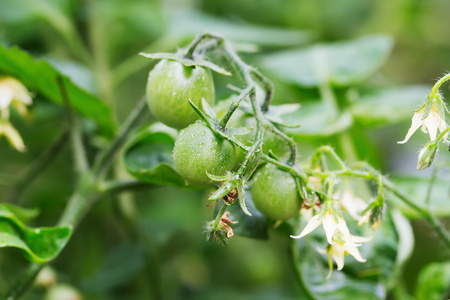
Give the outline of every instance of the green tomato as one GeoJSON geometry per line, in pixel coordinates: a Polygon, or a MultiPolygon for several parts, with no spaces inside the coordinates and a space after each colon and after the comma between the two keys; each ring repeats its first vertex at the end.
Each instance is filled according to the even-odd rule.
{"type": "Polygon", "coordinates": [[[271,164],[266,164],[255,174],[251,188],[251,193],[253,201],[257,209],[266,216],[275,220],[286,220],[295,216],[299,213],[302,204],[302,200],[297,189],[295,179],[290,174],[283,171],[271,164]]]}
{"type": "Polygon", "coordinates": [[[213,132],[203,121],[198,121],[181,131],[179,136],[175,143],[173,154],[175,167],[181,176],[189,183],[197,185],[207,185],[211,183],[211,179],[207,175],[207,173],[218,176],[225,175],[227,171],[231,170],[234,165],[236,157],[235,149],[233,144],[227,140],[217,136],[213,132]]]}
{"type": "Polygon", "coordinates": [[[199,119],[198,115],[189,103],[189,98],[197,107],[202,108],[202,98],[212,106],[214,102],[214,85],[212,76],[209,70],[199,66],[193,67],[187,67],[179,62],[170,60],[162,60],[155,66],[149,74],[146,91],[147,101],[152,114],[161,122],[171,127],[181,129],[185,127],[199,119]]]}

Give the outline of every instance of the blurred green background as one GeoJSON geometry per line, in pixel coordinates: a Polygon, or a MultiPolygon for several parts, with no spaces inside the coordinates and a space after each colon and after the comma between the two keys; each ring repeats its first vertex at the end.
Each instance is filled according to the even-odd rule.
{"type": "MultiPolygon", "coordinates": [[[[370,0],[362,1],[340,0],[205,0],[201,1],[75,0],[0,0],[0,42],[8,46],[17,45],[36,57],[45,59],[80,86],[96,95],[113,108],[113,117],[120,124],[144,92],[148,73],[154,63],[136,55],[140,52],[173,51],[187,43],[201,31],[217,32],[226,36],[240,52],[243,58],[260,68],[276,84],[274,103],[306,103],[305,109],[319,100],[320,94],[317,87],[298,84],[279,75],[275,67],[267,65],[267,56],[289,49],[308,49],[313,45],[333,43],[375,35],[386,35],[387,43],[374,70],[358,83],[333,87],[339,102],[346,108],[359,99],[378,101],[385,91],[397,90],[388,94],[385,101],[357,108],[352,121],[346,128],[355,142],[355,158],[366,160],[387,174],[407,173],[412,176],[428,177],[431,171],[420,172],[415,170],[418,149],[426,140],[425,134],[417,133],[408,144],[399,146],[396,142],[403,139],[410,124],[410,118],[436,79],[450,69],[450,2],[443,0],[370,0]],[[374,107],[387,115],[368,120],[367,116],[374,107]]],[[[279,231],[270,229],[268,242],[237,236],[225,247],[207,243],[202,231],[206,220],[212,219],[213,209],[206,207],[206,197],[212,191],[189,191],[168,187],[156,187],[131,194],[111,195],[99,201],[85,219],[64,251],[52,264],[58,275],[58,281],[75,287],[88,299],[297,299],[299,291],[288,257],[287,246],[279,231]]],[[[30,120],[23,121],[14,114],[11,119],[24,138],[28,151],[24,153],[13,152],[4,139],[0,140],[0,200],[7,202],[11,184],[61,133],[61,126],[65,121],[63,109],[36,94],[30,120]]],[[[41,214],[31,225],[50,226],[55,223],[74,187],[74,178],[70,150],[66,147],[36,180],[30,183],[19,199],[20,205],[40,208],[41,214]]],[[[403,274],[406,291],[414,292],[419,271],[427,262],[448,260],[449,254],[421,220],[413,221],[416,246],[403,274]]],[[[303,158],[307,157],[316,146],[330,143],[345,157],[345,145],[339,144],[335,133],[323,133],[320,121],[326,113],[316,108],[308,116],[306,130],[317,125],[319,130],[294,134],[303,158]]],[[[0,291],[4,292],[26,266],[26,260],[15,249],[0,249],[0,291]]],[[[84,118],[83,124],[90,157],[107,141],[99,135],[93,122],[84,118]]],[[[224,76],[216,76],[217,100],[224,99],[232,93],[224,87],[224,76]]],[[[44,291],[40,288],[33,288],[24,299],[42,299],[44,291]]],[[[449,160],[450,154],[442,150],[438,160],[449,160]]],[[[443,169],[437,175],[448,181],[448,174],[443,169]]],[[[448,88],[443,88],[443,95],[449,97],[448,88]]],[[[145,121],[152,122],[152,115],[145,121]]]]}

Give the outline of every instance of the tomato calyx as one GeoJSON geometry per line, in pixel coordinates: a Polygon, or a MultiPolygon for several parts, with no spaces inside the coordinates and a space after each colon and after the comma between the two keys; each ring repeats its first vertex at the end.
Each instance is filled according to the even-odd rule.
{"type": "Polygon", "coordinates": [[[242,211],[249,216],[253,215],[249,211],[246,205],[245,200],[245,192],[244,188],[246,181],[244,177],[239,175],[229,172],[224,176],[216,176],[209,174],[206,175],[213,180],[221,183],[220,187],[207,199],[210,201],[221,201],[225,197],[229,197],[226,199],[232,200],[231,202],[227,201],[224,201],[227,206],[231,205],[235,203],[238,198],[242,211]]]}
{"type": "Polygon", "coordinates": [[[194,67],[199,66],[204,67],[223,75],[228,76],[233,75],[228,71],[212,62],[205,59],[203,55],[199,54],[196,55],[191,58],[185,58],[186,49],[181,49],[176,53],[167,53],[163,52],[159,53],[146,53],[142,52],[138,54],[150,59],[164,59],[176,61],[182,64],[187,67],[194,67]]]}

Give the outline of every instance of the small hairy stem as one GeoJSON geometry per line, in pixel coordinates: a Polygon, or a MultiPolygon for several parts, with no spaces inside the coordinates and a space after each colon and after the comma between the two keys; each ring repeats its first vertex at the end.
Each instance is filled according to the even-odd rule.
{"type": "Polygon", "coordinates": [[[145,97],[143,97],[138,103],[134,110],[130,114],[121,127],[115,138],[108,148],[101,152],[99,154],[96,158],[93,169],[94,173],[95,174],[102,178],[107,170],[110,166],[112,162],[116,155],[127,139],[128,135],[135,126],[140,120],[143,115],[147,112],[147,106],[145,97]]]}
{"type": "Polygon", "coordinates": [[[250,94],[250,100],[253,108],[256,119],[256,137],[254,142],[252,146],[248,152],[244,160],[237,173],[238,175],[243,176],[245,181],[250,177],[253,172],[259,158],[257,154],[262,152],[262,146],[264,134],[264,129],[262,125],[263,120],[261,111],[259,106],[257,102],[255,93],[250,94]]]}
{"type": "Polygon", "coordinates": [[[450,79],[450,73],[444,76],[437,81],[431,90],[430,94],[434,95],[437,94],[440,87],[443,83],[450,79]]]}
{"type": "Polygon", "coordinates": [[[272,158],[266,154],[262,154],[261,158],[265,161],[270,163],[276,166],[280,169],[300,179],[305,185],[308,183],[308,179],[306,177],[304,173],[302,173],[295,169],[296,166],[289,165],[272,158]]]}
{"type": "Polygon", "coordinates": [[[227,210],[228,206],[229,205],[224,204],[220,209],[215,219],[215,220],[214,224],[212,228],[213,230],[217,230],[218,227],[222,217],[226,210],[227,210]]]}
{"type": "Polygon", "coordinates": [[[426,209],[422,208],[413,202],[406,196],[399,192],[392,183],[385,178],[384,181],[385,187],[398,198],[421,215],[430,226],[437,234],[450,250],[450,234],[445,228],[439,220],[435,217],[426,209]]]}
{"type": "Polygon", "coordinates": [[[316,150],[312,157],[313,158],[317,155],[319,154],[326,153],[330,155],[338,164],[339,166],[342,170],[346,170],[347,168],[347,167],[345,163],[337,154],[332,147],[328,146],[322,146],[317,149],[316,150]]]}
{"type": "Polygon", "coordinates": [[[216,40],[221,42],[224,40],[223,37],[221,37],[217,35],[212,35],[206,32],[201,34],[200,34],[193,40],[189,46],[187,51],[184,57],[188,59],[192,59],[193,57],[193,55],[196,49],[202,41],[208,38],[212,38],[216,40]]]}
{"type": "Polygon", "coordinates": [[[252,69],[251,73],[256,80],[262,85],[266,92],[266,96],[264,101],[262,105],[261,106],[261,110],[265,112],[267,111],[272,101],[274,92],[274,86],[272,82],[256,69],[252,69]]]}
{"type": "Polygon", "coordinates": [[[289,146],[290,150],[289,164],[294,165],[295,165],[297,157],[297,145],[294,139],[291,138],[285,134],[270,122],[267,122],[266,128],[269,129],[269,130],[283,141],[289,146]]]}
{"type": "Polygon", "coordinates": [[[445,134],[449,133],[450,131],[450,126],[448,126],[445,130],[441,132],[437,138],[436,137],[435,143],[437,143],[442,139],[444,138],[445,134]]]}
{"type": "Polygon", "coordinates": [[[236,101],[233,101],[233,102],[219,123],[219,127],[220,127],[222,131],[226,126],[229,120],[242,101],[249,96],[250,93],[254,92],[254,86],[250,86],[243,90],[238,97],[236,101]]]}

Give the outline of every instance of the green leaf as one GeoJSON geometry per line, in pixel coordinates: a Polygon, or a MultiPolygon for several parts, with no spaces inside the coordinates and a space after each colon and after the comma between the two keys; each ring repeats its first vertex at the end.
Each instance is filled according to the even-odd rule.
{"type": "MultiPolygon", "coordinates": [[[[250,192],[247,188],[245,191],[245,200],[246,206],[248,210],[251,214],[251,216],[247,215],[241,208],[237,203],[228,207],[227,211],[231,212],[230,213],[230,219],[233,221],[238,221],[238,223],[230,226],[234,229],[233,230],[234,234],[251,238],[260,239],[268,239],[268,227],[267,220],[255,207],[250,192]]],[[[219,203],[215,209],[214,215],[215,217],[224,203],[219,203]]]]}
{"type": "Polygon", "coordinates": [[[177,172],[173,164],[172,152],[177,134],[177,131],[162,124],[157,123],[137,133],[125,146],[123,157],[124,164],[127,170],[131,175],[144,182],[162,185],[170,185],[184,187],[186,182],[177,172]]]}
{"type": "MultiPolygon", "coordinates": [[[[430,182],[430,178],[396,175],[392,175],[388,178],[400,192],[408,197],[409,200],[421,207],[426,207],[425,203],[430,182]]],[[[430,212],[438,218],[450,216],[450,177],[446,174],[434,179],[434,182],[430,197],[430,212]]],[[[392,194],[389,198],[390,202],[401,210],[404,215],[411,219],[422,218],[418,213],[392,194]]]]}
{"type": "MultiPolygon", "coordinates": [[[[318,228],[310,234],[295,241],[298,261],[297,267],[300,271],[305,287],[315,299],[321,300],[334,299],[346,299],[351,295],[358,299],[385,299],[388,291],[387,287],[395,268],[404,262],[404,257],[399,255],[400,249],[404,244],[400,244],[399,235],[394,219],[391,215],[387,214],[379,230],[375,232],[372,240],[359,247],[362,257],[368,260],[364,263],[360,263],[349,255],[345,257],[345,264],[343,270],[339,271],[334,269],[330,278],[326,280],[329,270],[326,254],[318,253],[317,248],[324,249],[327,244],[326,238],[322,228],[318,228]]],[[[349,229],[352,234],[366,236],[373,234],[370,229],[356,226],[355,222],[348,222],[349,229]]]]}
{"type": "Polygon", "coordinates": [[[302,49],[283,51],[263,56],[260,61],[262,67],[287,82],[296,84],[306,87],[317,87],[324,83],[330,83],[336,86],[351,86],[362,83],[381,67],[386,60],[392,47],[392,40],[388,36],[376,35],[361,38],[349,41],[327,44],[318,45],[302,49]]]}
{"type": "Polygon", "coordinates": [[[27,222],[33,219],[39,215],[40,211],[38,208],[25,208],[8,203],[2,203],[4,204],[0,204],[0,208],[2,207],[8,210],[23,222],[27,222]]]}
{"type": "Polygon", "coordinates": [[[297,124],[301,123],[301,126],[296,128],[287,128],[283,131],[295,137],[328,137],[346,130],[353,124],[353,120],[351,114],[347,112],[342,113],[339,117],[335,117],[333,109],[321,102],[309,102],[302,104],[301,108],[291,113],[283,115],[283,122],[290,124],[297,124]]]}
{"type": "Polygon", "coordinates": [[[59,227],[52,227],[30,228],[23,224],[6,205],[0,205],[0,247],[13,247],[21,249],[27,258],[31,261],[39,263],[43,263],[51,260],[57,256],[67,243],[72,233],[72,227],[67,226],[59,227]]]}
{"type": "Polygon", "coordinates": [[[169,35],[185,37],[194,37],[200,32],[207,30],[209,32],[223,35],[228,39],[235,42],[252,43],[265,46],[276,46],[280,47],[301,45],[311,40],[311,33],[306,31],[272,27],[251,25],[243,22],[230,21],[194,11],[177,10],[167,19],[171,21],[169,25],[169,35]]]}
{"type": "Polygon", "coordinates": [[[61,77],[67,91],[71,104],[75,111],[86,117],[96,121],[102,133],[109,137],[113,135],[115,129],[115,125],[112,120],[109,107],[103,103],[97,98],[78,87],[71,82],[69,78],[56,71],[48,62],[41,60],[36,60],[27,53],[16,47],[10,48],[6,48],[0,45],[0,72],[17,78],[32,91],[35,91],[50,100],[58,104],[63,105],[63,101],[59,87],[56,78],[61,77]]]}
{"type": "Polygon", "coordinates": [[[433,263],[426,266],[419,274],[418,283],[416,287],[416,300],[434,300],[447,299],[450,291],[450,262],[444,263],[433,263]]]}
{"type": "Polygon", "coordinates": [[[429,87],[423,86],[405,86],[407,87],[394,88],[379,90],[363,95],[354,104],[351,108],[351,112],[355,120],[359,123],[365,126],[371,126],[385,124],[392,124],[411,119],[415,111],[420,105],[428,93],[429,87]]]}

